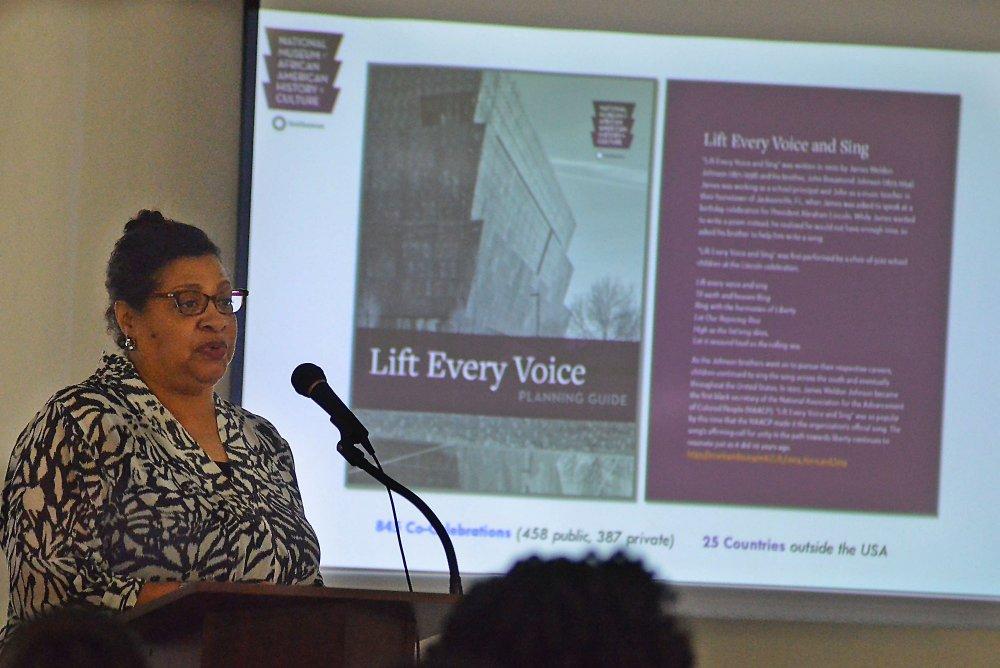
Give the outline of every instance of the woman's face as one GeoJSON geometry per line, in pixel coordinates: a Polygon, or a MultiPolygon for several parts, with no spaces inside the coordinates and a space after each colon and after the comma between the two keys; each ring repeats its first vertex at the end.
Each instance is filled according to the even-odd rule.
{"type": "MultiPolygon", "coordinates": [[[[151,389],[184,394],[197,394],[210,391],[223,376],[234,353],[237,331],[236,315],[220,313],[213,300],[201,315],[190,316],[180,314],[173,299],[151,297],[142,311],[136,311],[123,302],[116,302],[116,314],[123,333],[135,340],[135,350],[129,354],[142,378],[151,389]]],[[[212,296],[230,293],[232,285],[218,259],[212,255],[175,259],[161,270],[155,292],[160,293],[194,290],[212,296]]]]}

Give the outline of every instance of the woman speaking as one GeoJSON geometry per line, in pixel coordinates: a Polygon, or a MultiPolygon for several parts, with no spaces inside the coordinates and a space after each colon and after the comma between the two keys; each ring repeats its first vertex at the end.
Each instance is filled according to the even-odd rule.
{"type": "Polygon", "coordinates": [[[108,326],[120,350],[103,356],[99,369],[85,381],[56,393],[22,432],[13,451],[2,495],[2,524],[11,588],[8,628],[54,605],[85,604],[120,610],[151,599],[193,580],[320,584],[318,539],[304,515],[289,447],[268,421],[220,398],[213,392],[233,356],[237,334],[236,313],[248,291],[234,288],[220,262],[220,250],[199,228],[166,219],[157,211],[143,211],[128,222],[111,255],[107,268],[108,326]]]}

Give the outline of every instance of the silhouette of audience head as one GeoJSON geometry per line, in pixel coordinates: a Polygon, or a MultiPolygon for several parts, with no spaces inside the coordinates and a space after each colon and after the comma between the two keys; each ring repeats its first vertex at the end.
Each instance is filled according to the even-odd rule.
{"type": "Polygon", "coordinates": [[[604,561],[592,555],[581,560],[529,558],[516,564],[506,575],[477,584],[453,611],[437,644],[429,648],[423,665],[437,668],[463,666],[502,668],[509,666],[582,667],[610,666],[614,668],[692,666],[694,660],[689,638],[667,608],[675,598],[667,585],[656,581],[641,563],[619,553],[604,561]]]}
{"type": "Polygon", "coordinates": [[[124,625],[109,614],[91,608],[61,607],[25,621],[13,630],[0,656],[0,668],[63,668],[69,666],[77,668],[103,668],[109,666],[124,668],[145,668],[148,664],[136,640],[124,625]]]}

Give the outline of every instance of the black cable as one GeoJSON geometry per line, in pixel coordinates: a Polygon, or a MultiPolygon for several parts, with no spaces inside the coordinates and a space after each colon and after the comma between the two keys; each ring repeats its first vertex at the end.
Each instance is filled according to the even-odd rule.
{"type": "MultiPolygon", "coordinates": [[[[401,557],[409,592],[413,593],[413,588],[409,572],[401,537],[400,527],[391,489],[386,485],[387,494],[388,494],[393,517],[393,522],[401,557]]],[[[372,457],[376,465],[381,472],[385,473],[383,467],[375,454],[372,446],[367,442],[368,447],[366,449],[372,457]]]]}
{"type": "MultiPolygon", "coordinates": [[[[404,549],[402,544],[400,528],[391,488],[386,484],[386,490],[389,498],[397,540],[400,551],[402,561],[409,592],[413,593],[413,588],[404,549]]],[[[384,474],[384,470],[374,451],[374,449],[368,441],[366,450],[370,453],[378,469],[384,474]]],[[[415,642],[415,652],[416,662],[419,663],[421,659],[420,652],[420,641],[418,637],[415,642]]]]}

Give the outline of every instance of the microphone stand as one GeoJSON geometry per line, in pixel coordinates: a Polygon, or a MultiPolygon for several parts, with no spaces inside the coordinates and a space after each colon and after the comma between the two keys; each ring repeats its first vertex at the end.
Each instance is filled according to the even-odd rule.
{"type": "Polygon", "coordinates": [[[455,552],[451,539],[443,525],[431,509],[422,499],[409,489],[374,466],[366,459],[364,453],[354,444],[347,440],[341,440],[337,445],[337,450],[349,464],[364,471],[379,482],[409,500],[424,516],[435,530],[444,548],[449,570],[449,593],[461,595],[463,591],[455,552]]]}

